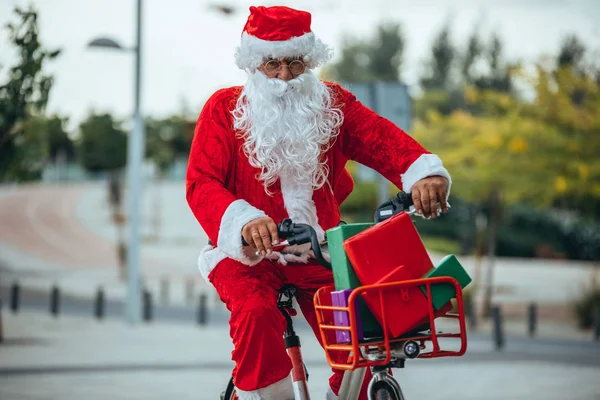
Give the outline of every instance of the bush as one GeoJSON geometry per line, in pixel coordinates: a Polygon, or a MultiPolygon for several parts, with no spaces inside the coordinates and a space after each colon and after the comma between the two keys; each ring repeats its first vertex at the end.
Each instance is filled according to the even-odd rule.
{"type": "Polygon", "coordinates": [[[375,210],[378,206],[378,183],[374,182],[355,182],[354,190],[344,202],[341,207],[342,219],[348,222],[366,222],[373,221],[373,215],[375,210]]]}
{"type": "Polygon", "coordinates": [[[445,237],[429,236],[425,236],[421,235],[421,238],[427,250],[439,252],[445,254],[453,254],[457,255],[460,254],[460,243],[456,240],[449,239],[445,237]]]}
{"type": "Polygon", "coordinates": [[[600,306],[600,285],[594,281],[586,287],[583,287],[579,298],[574,301],[573,310],[577,319],[579,327],[585,329],[591,329],[594,319],[595,305],[600,306]]]}

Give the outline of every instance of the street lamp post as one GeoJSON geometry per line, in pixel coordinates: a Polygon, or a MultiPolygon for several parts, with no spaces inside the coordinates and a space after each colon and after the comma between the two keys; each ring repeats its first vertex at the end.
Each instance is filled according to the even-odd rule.
{"type": "MultiPolygon", "coordinates": [[[[136,43],[134,49],[126,49],[112,39],[100,38],[91,41],[88,46],[114,49],[122,51],[131,50],[135,53],[135,92],[133,123],[133,128],[128,138],[128,149],[127,160],[129,193],[128,216],[129,239],[127,253],[127,280],[128,284],[126,308],[127,320],[134,325],[141,321],[140,253],[140,226],[141,184],[142,178],[141,174],[145,145],[145,136],[143,120],[140,112],[141,104],[141,67],[142,45],[142,0],[136,0],[136,43]]],[[[208,6],[225,15],[229,15],[235,13],[235,8],[217,4],[208,6]]]]}
{"type": "MultiPolygon", "coordinates": [[[[142,169],[142,164],[144,155],[145,141],[144,125],[140,110],[141,106],[141,71],[142,39],[142,0],[137,0],[136,11],[136,43],[133,49],[135,56],[133,129],[128,137],[127,167],[128,171],[128,221],[129,237],[127,251],[127,286],[126,317],[131,324],[138,324],[141,319],[140,257],[140,217],[142,169]]],[[[127,50],[111,39],[100,38],[90,42],[89,47],[97,47],[127,50]]]]}

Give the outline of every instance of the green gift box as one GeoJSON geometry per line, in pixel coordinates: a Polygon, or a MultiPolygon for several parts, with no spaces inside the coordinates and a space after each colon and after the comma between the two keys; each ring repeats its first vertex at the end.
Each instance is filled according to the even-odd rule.
{"type": "MultiPolygon", "coordinates": [[[[345,252],[343,245],[344,241],[353,236],[373,226],[373,223],[359,223],[355,224],[346,224],[327,230],[328,249],[330,254],[335,286],[336,290],[342,290],[358,288],[361,284],[345,252]]],[[[362,298],[359,298],[357,303],[359,308],[364,335],[364,337],[373,337],[382,335],[382,328],[368,308],[362,298]]]]}
{"type": "MultiPolygon", "coordinates": [[[[423,278],[428,278],[448,276],[457,280],[461,288],[465,288],[472,280],[471,278],[455,256],[451,254],[443,258],[438,265],[430,270],[423,278]]],[[[449,302],[451,299],[456,297],[455,287],[452,284],[446,283],[431,284],[431,293],[433,305],[435,309],[439,309],[449,302]]],[[[427,297],[427,291],[426,286],[422,285],[421,289],[427,297]]]]}

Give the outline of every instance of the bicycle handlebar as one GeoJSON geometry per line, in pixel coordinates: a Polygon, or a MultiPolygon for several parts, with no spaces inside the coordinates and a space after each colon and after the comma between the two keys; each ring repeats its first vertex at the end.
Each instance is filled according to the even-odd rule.
{"type": "Polygon", "coordinates": [[[403,192],[399,192],[395,197],[381,204],[376,210],[374,214],[374,222],[376,223],[384,221],[401,212],[407,212],[410,214],[414,213],[414,210],[410,210],[410,207],[414,205],[410,193],[403,192]]]}
{"type": "MultiPolygon", "coordinates": [[[[311,243],[311,248],[318,262],[326,268],[331,270],[331,264],[323,257],[322,250],[315,231],[313,227],[307,224],[299,223],[293,223],[291,219],[285,219],[277,225],[278,235],[281,239],[287,239],[289,245],[299,245],[309,243],[311,243]]],[[[248,244],[242,236],[242,242],[243,246],[248,246],[248,244]]]]}
{"type": "MultiPolygon", "coordinates": [[[[297,245],[311,243],[311,247],[318,262],[326,268],[332,270],[331,263],[325,259],[315,231],[313,227],[307,224],[299,223],[293,223],[291,219],[285,219],[277,225],[278,233],[279,237],[288,241],[289,245],[297,245]]],[[[374,213],[374,222],[377,223],[385,220],[401,212],[405,211],[412,213],[409,209],[413,204],[412,198],[409,193],[399,192],[395,197],[381,204],[374,213]]],[[[242,236],[242,242],[243,246],[248,246],[248,244],[242,236]]]]}

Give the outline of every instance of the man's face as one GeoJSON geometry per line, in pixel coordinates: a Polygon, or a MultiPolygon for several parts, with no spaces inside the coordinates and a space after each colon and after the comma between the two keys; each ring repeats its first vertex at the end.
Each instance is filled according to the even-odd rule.
{"type": "Polygon", "coordinates": [[[283,59],[270,59],[265,61],[258,69],[269,78],[276,78],[287,82],[288,81],[297,77],[306,71],[306,66],[300,58],[287,58],[283,59]]]}

